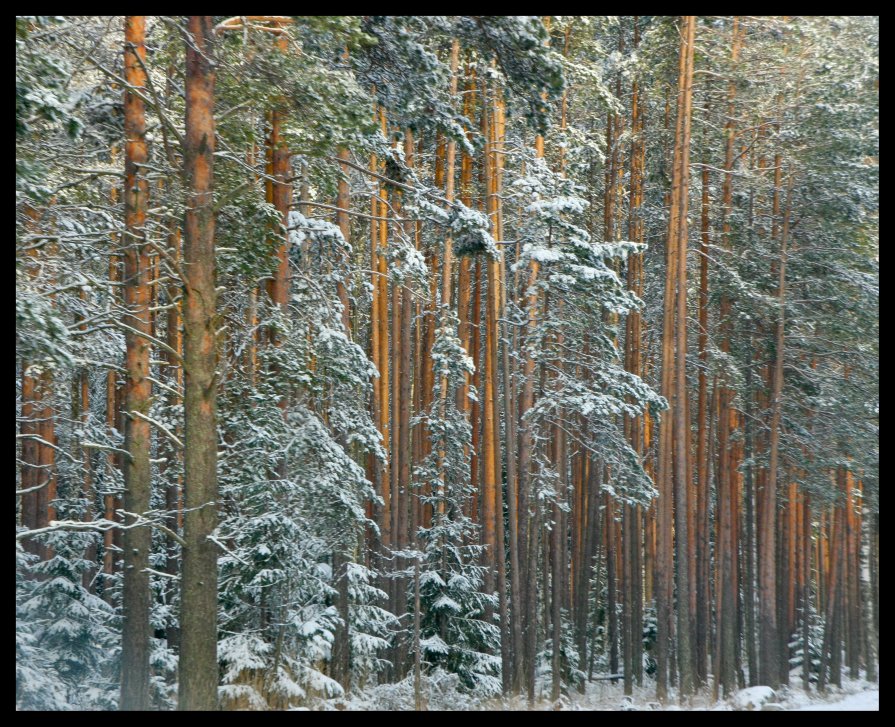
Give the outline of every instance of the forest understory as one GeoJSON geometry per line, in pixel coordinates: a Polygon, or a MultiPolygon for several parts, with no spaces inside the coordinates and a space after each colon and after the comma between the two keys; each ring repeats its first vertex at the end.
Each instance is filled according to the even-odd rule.
{"type": "Polygon", "coordinates": [[[578,710],[879,708],[879,17],[865,16],[16,16],[16,710],[578,710]]]}

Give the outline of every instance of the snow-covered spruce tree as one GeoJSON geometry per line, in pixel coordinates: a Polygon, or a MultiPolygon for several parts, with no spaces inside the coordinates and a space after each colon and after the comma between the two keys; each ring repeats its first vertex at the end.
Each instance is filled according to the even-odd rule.
{"type": "MultiPolygon", "coordinates": [[[[219,536],[227,551],[221,558],[222,636],[219,653],[225,667],[223,694],[230,704],[257,709],[285,707],[313,696],[338,696],[343,688],[324,673],[339,622],[330,559],[334,549],[353,554],[360,533],[367,524],[363,503],[376,497],[351,452],[382,454],[379,439],[362,404],[373,372],[361,349],[349,339],[343,328],[336,284],[347,276],[345,243],[337,226],[296,213],[290,216],[290,245],[293,271],[292,302],[285,314],[263,303],[259,304],[261,331],[275,330],[279,344],[258,347],[258,378],[253,382],[245,370],[233,370],[221,400],[221,479],[224,511],[219,536]],[[289,402],[285,416],[280,404],[289,402]]],[[[366,573],[353,569],[354,615],[348,627],[368,629],[370,638],[353,637],[363,650],[359,657],[363,669],[374,669],[387,613],[375,607],[376,594],[365,588],[366,573]]]]}
{"type": "Polygon", "coordinates": [[[482,696],[496,695],[501,689],[499,648],[500,629],[485,619],[486,611],[497,606],[496,596],[483,592],[484,579],[481,561],[482,546],[478,544],[479,528],[468,516],[471,493],[468,480],[470,425],[456,405],[457,392],[465,385],[465,374],[473,370],[472,362],[462,347],[457,336],[458,319],[449,309],[442,309],[432,351],[435,378],[432,405],[424,414],[432,446],[430,454],[415,473],[415,485],[425,502],[433,507],[432,525],[419,530],[422,553],[419,578],[421,611],[419,647],[422,659],[428,668],[440,668],[458,675],[464,687],[482,696]]]}
{"type": "Polygon", "coordinates": [[[578,415],[589,423],[590,438],[582,443],[611,467],[612,479],[602,486],[615,497],[646,505],[655,493],[638,457],[624,441],[620,415],[638,416],[650,408],[654,413],[665,407],[665,400],[631,372],[625,372],[616,343],[618,336],[618,317],[643,305],[625,285],[614,268],[631,253],[642,251],[645,246],[630,242],[594,242],[583,228],[571,221],[588,206],[573,182],[549,171],[542,160],[530,159],[528,175],[517,180],[515,188],[520,201],[528,199],[526,223],[518,230],[523,249],[517,265],[524,266],[529,259],[538,261],[543,272],[537,284],[545,301],[543,319],[526,342],[535,360],[550,371],[551,383],[528,416],[536,426],[536,439],[545,441],[550,424],[570,423],[578,415]],[[586,353],[583,346],[568,347],[563,341],[586,341],[590,344],[586,353]]]}
{"type": "Polygon", "coordinates": [[[16,650],[16,709],[38,710],[113,709],[117,706],[117,686],[118,638],[114,625],[116,621],[114,609],[82,585],[83,575],[94,570],[94,563],[82,557],[96,534],[55,532],[44,539],[54,553],[48,560],[38,561],[34,556],[17,549],[16,650]]]}
{"type": "Polygon", "coordinates": [[[349,642],[350,674],[351,689],[363,689],[389,664],[382,656],[389,643],[390,630],[396,625],[396,619],[382,604],[387,604],[388,594],[374,585],[377,573],[361,563],[349,562],[346,567],[348,606],[348,618],[347,629],[349,642]]]}
{"type": "MultiPolygon", "coordinates": [[[[95,516],[101,505],[100,488],[115,478],[103,478],[101,458],[83,443],[110,445],[95,397],[100,377],[93,367],[115,362],[109,344],[118,337],[108,329],[104,281],[108,270],[107,245],[115,214],[95,208],[104,191],[102,170],[74,185],[53,163],[62,156],[75,166],[101,167],[107,155],[107,85],[79,74],[74,54],[60,39],[75,43],[102,39],[97,24],[89,21],[77,28],[64,18],[28,16],[16,20],[16,316],[17,414],[17,489],[27,490],[16,498],[22,517],[18,531],[46,528],[51,520],[82,520],[95,516]]],[[[16,704],[18,709],[109,709],[117,705],[117,620],[114,608],[96,596],[99,578],[96,559],[101,538],[96,532],[55,531],[17,541],[16,568],[16,704]]]]}
{"type": "MultiPolygon", "coordinates": [[[[528,330],[521,355],[534,362],[533,373],[543,383],[532,407],[520,416],[531,433],[533,454],[532,497],[549,527],[565,530],[561,521],[572,500],[567,456],[558,456],[554,443],[558,432],[566,432],[593,460],[593,466],[607,468],[601,489],[619,503],[648,505],[655,493],[640,457],[634,452],[624,434],[622,416],[636,417],[649,410],[654,417],[667,402],[636,375],[625,370],[618,342],[618,317],[643,306],[620,278],[617,269],[630,253],[642,251],[645,246],[631,242],[595,242],[579,223],[587,206],[578,184],[563,175],[549,170],[543,158],[527,154],[525,175],[513,181],[511,202],[523,206],[525,213],[515,233],[522,247],[514,268],[524,273],[534,261],[541,271],[533,287],[525,293],[538,299],[536,324],[528,330]]],[[[564,641],[560,661],[564,683],[568,686],[579,675],[572,644],[564,641]]]]}

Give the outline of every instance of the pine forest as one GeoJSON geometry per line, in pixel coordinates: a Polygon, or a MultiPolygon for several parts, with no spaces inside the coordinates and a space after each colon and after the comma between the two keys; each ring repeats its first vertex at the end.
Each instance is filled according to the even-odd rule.
{"type": "Polygon", "coordinates": [[[858,16],[16,16],[16,710],[879,710],[879,17],[858,16]]]}

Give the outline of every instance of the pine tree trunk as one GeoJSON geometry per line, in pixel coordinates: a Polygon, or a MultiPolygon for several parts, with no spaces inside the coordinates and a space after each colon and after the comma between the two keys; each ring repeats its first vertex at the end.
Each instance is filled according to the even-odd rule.
{"type": "MultiPolygon", "coordinates": [[[[348,177],[348,166],[341,163],[341,172],[338,183],[336,205],[339,209],[336,214],[336,222],[346,243],[351,247],[350,222],[348,212],[350,205],[350,191],[348,177]]],[[[338,283],[337,287],[338,295],[342,308],[341,318],[346,335],[351,337],[351,314],[348,290],[350,286],[350,281],[346,280],[338,283]]],[[[340,147],[337,155],[340,161],[349,161],[349,150],[345,147],[340,147]]]]}
{"type": "Polygon", "coordinates": [[[697,600],[696,623],[696,651],[695,658],[696,676],[699,683],[704,685],[708,677],[708,653],[711,629],[709,575],[710,564],[708,503],[709,499],[707,419],[708,399],[707,376],[708,358],[708,260],[710,237],[709,169],[704,166],[702,172],[701,228],[700,247],[700,276],[698,318],[699,325],[698,338],[699,371],[698,376],[696,469],[697,473],[697,546],[696,550],[697,566],[696,596],[697,600]]]}
{"type": "Polygon", "coordinates": [[[772,416],[770,432],[770,458],[766,490],[762,498],[761,529],[761,562],[759,571],[760,679],[763,684],[776,688],[779,684],[781,671],[789,666],[781,663],[776,606],[777,587],[775,567],[775,521],[777,474],[779,454],[779,431],[782,403],[784,352],[785,280],[792,182],[790,177],[784,218],[779,265],[778,299],[779,305],[776,338],[776,355],[773,380],[772,401],[772,416]]]}
{"type": "MultiPolygon", "coordinates": [[[[734,562],[735,558],[733,533],[734,489],[734,474],[731,468],[730,442],[731,438],[731,406],[735,393],[726,383],[719,392],[718,439],[718,516],[720,524],[720,541],[717,549],[716,566],[720,590],[718,601],[719,610],[716,616],[719,662],[715,667],[715,695],[722,688],[725,696],[729,696],[735,688],[737,609],[737,584],[734,578],[734,562]]],[[[727,91],[727,121],[725,127],[726,142],[721,214],[722,242],[727,249],[730,245],[730,213],[732,209],[732,184],[736,127],[734,118],[736,85],[730,80],[727,91]]],[[[719,320],[722,334],[721,351],[728,354],[730,346],[732,299],[726,294],[721,297],[719,320]]],[[[734,66],[738,61],[742,38],[738,17],[733,18],[731,61],[734,66]]]]}
{"type": "MultiPolygon", "coordinates": [[[[606,550],[607,572],[607,600],[608,624],[609,669],[611,674],[615,675],[619,672],[618,633],[617,584],[617,557],[616,542],[617,524],[615,518],[614,500],[607,492],[604,497],[606,550]]],[[[608,467],[604,473],[606,481],[610,480],[608,467]]]]}
{"type": "MultiPolygon", "coordinates": [[[[151,434],[149,422],[143,417],[148,416],[152,392],[149,377],[150,344],[145,336],[150,335],[150,269],[145,227],[149,188],[144,169],[148,159],[144,102],[131,88],[145,93],[147,82],[145,70],[145,16],[125,16],[125,76],[128,86],[125,91],[125,229],[123,237],[125,325],[134,331],[126,331],[125,427],[124,494],[125,525],[132,524],[150,508],[151,483],[150,458],[151,434]]],[[[151,530],[147,527],[132,527],[124,531],[124,570],[120,710],[149,710],[150,611],[151,599],[148,569],[151,544],[151,530]]]]}
{"type": "MultiPolygon", "coordinates": [[[[623,595],[624,641],[624,689],[626,694],[632,694],[634,678],[642,682],[642,594],[642,575],[640,567],[640,552],[641,548],[640,527],[641,515],[638,506],[625,505],[622,524],[624,558],[623,595]]],[[[639,83],[637,79],[632,82],[631,103],[630,198],[628,225],[628,240],[643,243],[643,223],[641,210],[643,198],[643,178],[645,151],[643,122],[639,94],[639,83]]],[[[641,377],[641,312],[636,310],[628,314],[626,322],[625,347],[625,369],[641,377]]],[[[641,296],[643,291],[642,255],[629,256],[627,286],[636,295],[641,296]]],[[[632,449],[638,456],[642,454],[642,418],[625,415],[626,435],[632,449]]],[[[634,48],[639,46],[638,17],[634,16],[634,48]]]]}
{"type": "Polygon", "coordinates": [[[687,316],[687,277],[686,273],[688,200],[689,194],[689,157],[695,29],[695,16],[683,16],[686,40],[681,52],[685,54],[683,75],[680,86],[681,100],[679,106],[680,142],[675,154],[678,177],[677,256],[677,306],[674,417],[674,462],[677,485],[675,508],[675,530],[677,565],[677,647],[680,696],[688,696],[694,691],[694,676],[691,645],[692,622],[691,603],[691,586],[688,548],[690,474],[689,467],[689,422],[687,402],[686,360],[687,342],[686,328],[687,316]]]}
{"type": "MultiPolygon", "coordinates": [[[[106,374],[106,427],[110,432],[116,428],[117,422],[116,394],[117,378],[115,369],[110,369],[106,374]]],[[[110,529],[103,534],[103,576],[111,576],[115,570],[114,531],[110,529]]],[[[116,520],[117,499],[113,494],[106,494],[104,498],[104,518],[110,522],[116,520]]],[[[109,262],[109,280],[113,283],[118,282],[119,274],[119,267],[116,255],[110,255],[109,262]]],[[[115,452],[109,452],[106,457],[106,469],[109,473],[116,468],[117,456],[115,452]]],[[[111,603],[111,591],[108,587],[108,581],[104,579],[103,584],[104,598],[111,603]]],[[[112,187],[110,199],[114,207],[118,198],[118,192],[117,187],[112,187]]]]}
{"type": "Polygon", "coordinates": [[[810,639],[810,615],[811,611],[810,604],[811,578],[811,517],[810,498],[808,493],[804,493],[801,528],[801,534],[805,556],[802,563],[803,581],[805,585],[805,589],[803,593],[801,621],[802,629],[802,687],[806,694],[810,691],[811,658],[810,639]]]}
{"type": "Polygon", "coordinates": [[[753,412],[752,381],[752,366],[749,365],[746,372],[747,403],[744,431],[745,458],[750,462],[745,471],[745,541],[744,545],[745,555],[745,574],[743,594],[744,604],[745,636],[746,651],[749,677],[749,686],[757,686],[758,678],[757,656],[755,646],[755,549],[754,486],[753,443],[754,438],[752,427],[753,412]]]}
{"type": "MultiPolygon", "coordinates": [[[[173,304],[180,292],[180,286],[173,282],[167,288],[168,307],[166,325],[166,344],[176,355],[164,350],[162,354],[167,364],[169,384],[178,392],[183,392],[183,372],[179,360],[182,355],[180,302],[173,304]]],[[[173,532],[179,532],[182,528],[182,477],[178,474],[165,491],[166,526],[173,532]]],[[[168,236],[168,253],[178,264],[181,256],[181,230],[178,222],[172,221],[168,236]]],[[[177,544],[172,541],[168,543],[165,571],[175,577],[180,571],[180,550],[177,544]]],[[[166,628],[166,636],[169,648],[179,649],[180,626],[175,614],[173,614],[166,628]]],[[[164,465],[165,470],[174,469],[182,454],[172,443],[165,441],[165,455],[168,461],[164,465]]],[[[172,405],[182,405],[182,395],[170,395],[169,400],[172,405]]],[[[180,590],[180,583],[172,580],[172,589],[180,590]]]]}
{"type": "Polygon", "coordinates": [[[217,656],[217,548],[210,538],[217,524],[217,451],[215,330],[216,326],[215,249],[215,223],[213,205],[213,168],[215,141],[214,99],[215,72],[211,16],[189,16],[186,48],[186,112],[184,157],[185,177],[188,183],[184,243],[185,280],[184,285],[184,395],[185,425],[184,538],[181,611],[181,650],[179,674],[178,706],[179,710],[215,710],[217,706],[218,663],[217,656]]]}
{"type": "Polygon", "coordinates": [[[861,568],[860,582],[862,603],[863,637],[863,643],[864,663],[867,681],[876,682],[878,678],[877,667],[877,634],[874,621],[873,596],[873,539],[872,516],[864,499],[862,489],[861,507],[865,516],[862,520],[865,524],[860,535],[860,546],[864,556],[868,562],[867,567],[870,577],[864,578],[865,568],[861,568]]]}

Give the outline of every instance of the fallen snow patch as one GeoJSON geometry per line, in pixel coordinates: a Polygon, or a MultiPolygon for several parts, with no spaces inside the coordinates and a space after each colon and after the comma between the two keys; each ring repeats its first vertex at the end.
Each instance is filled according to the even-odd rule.
{"type": "Polygon", "coordinates": [[[767,686],[755,686],[740,691],[733,696],[732,703],[735,709],[741,711],[760,711],[763,705],[766,703],[776,702],[777,696],[774,690],[767,686]]]}
{"type": "Polygon", "coordinates": [[[812,702],[793,711],[879,711],[879,690],[869,690],[867,691],[850,695],[840,701],[834,702],[812,702]]]}

